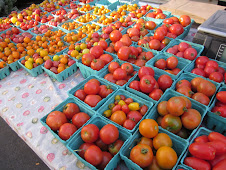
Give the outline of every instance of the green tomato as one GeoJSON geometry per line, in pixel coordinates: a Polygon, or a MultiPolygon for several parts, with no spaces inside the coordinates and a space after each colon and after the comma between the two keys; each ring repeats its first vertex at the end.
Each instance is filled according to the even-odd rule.
{"type": "Polygon", "coordinates": [[[107,110],[105,111],[104,111],[103,115],[108,118],[112,115],[112,111],[111,110],[107,110]]]}

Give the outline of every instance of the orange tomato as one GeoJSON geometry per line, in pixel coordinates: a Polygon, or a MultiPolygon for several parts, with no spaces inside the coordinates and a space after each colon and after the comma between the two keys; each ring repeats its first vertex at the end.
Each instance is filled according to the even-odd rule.
{"type": "Polygon", "coordinates": [[[156,150],[158,150],[160,147],[165,146],[172,147],[172,141],[171,139],[167,134],[163,133],[159,133],[158,135],[154,137],[153,141],[153,145],[156,150]]]}
{"type": "Polygon", "coordinates": [[[158,125],[156,121],[152,119],[145,119],[141,121],[139,127],[139,131],[144,137],[151,138],[155,137],[158,133],[159,130],[158,125]]]}
{"type": "Polygon", "coordinates": [[[147,138],[145,137],[141,137],[139,142],[137,143],[140,144],[145,144],[151,147],[152,149],[153,147],[153,143],[152,139],[147,138]]]}
{"type": "Polygon", "coordinates": [[[123,124],[127,118],[125,113],[122,111],[116,111],[111,115],[110,119],[114,122],[120,125],[124,125],[123,124]]]}
{"type": "Polygon", "coordinates": [[[157,109],[158,113],[162,116],[164,116],[170,113],[168,112],[167,107],[167,101],[163,101],[159,103],[157,107],[157,109]]]}

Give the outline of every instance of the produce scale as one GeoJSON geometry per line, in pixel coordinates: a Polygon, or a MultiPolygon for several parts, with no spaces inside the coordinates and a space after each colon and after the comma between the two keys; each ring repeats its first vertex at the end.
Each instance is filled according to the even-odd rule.
{"type": "Polygon", "coordinates": [[[0,115],[7,123],[34,151],[50,169],[68,170],[81,169],[105,170],[122,169],[170,169],[177,170],[208,169],[221,170],[226,169],[226,50],[226,34],[225,11],[219,11],[199,26],[192,42],[183,40],[189,35],[194,20],[188,15],[174,15],[170,12],[162,10],[155,4],[145,4],[138,1],[96,0],[45,0],[39,4],[33,4],[22,11],[13,11],[6,17],[0,18],[0,115]]]}

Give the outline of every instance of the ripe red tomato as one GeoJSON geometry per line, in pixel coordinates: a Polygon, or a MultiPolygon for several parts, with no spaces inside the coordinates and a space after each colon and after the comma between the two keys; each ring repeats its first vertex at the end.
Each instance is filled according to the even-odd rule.
{"type": "Polygon", "coordinates": [[[168,58],[167,57],[166,63],[166,67],[169,69],[175,69],[177,67],[178,63],[178,59],[176,57],[172,56],[168,58]]]}
{"type": "Polygon", "coordinates": [[[214,159],[210,161],[209,161],[212,167],[213,167],[221,161],[225,159],[226,159],[226,153],[221,155],[216,155],[214,159]]]}
{"type": "Polygon", "coordinates": [[[103,50],[107,49],[108,45],[106,41],[105,40],[101,40],[98,42],[98,46],[101,46],[103,50]]]}
{"type": "Polygon", "coordinates": [[[163,95],[163,91],[160,89],[153,89],[153,91],[149,94],[149,98],[150,97],[154,100],[158,101],[161,97],[163,95]]]}
{"type": "Polygon", "coordinates": [[[91,53],[87,53],[83,55],[82,58],[82,64],[87,65],[85,66],[90,66],[93,59],[95,59],[95,58],[91,53]]]}
{"type": "Polygon", "coordinates": [[[218,67],[218,72],[220,72],[223,76],[225,73],[225,72],[224,68],[220,67],[218,67]]]}
{"type": "Polygon", "coordinates": [[[121,47],[125,46],[122,41],[117,41],[114,46],[114,49],[117,53],[121,47]]]}
{"type": "Polygon", "coordinates": [[[140,112],[136,111],[130,111],[127,115],[127,119],[129,119],[134,120],[136,124],[142,119],[142,114],[141,116],[140,112]]]}
{"type": "Polygon", "coordinates": [[[67,119],[71,120],[69,119],[73,119],[71,118],[76,114],[80,112],[80,110],[77,104],[73,103],[70,103],[66,104],[63,108],[63,112],[67,118],[67,119]]]}
{"type": "Polygon", "coordinates": [[[93,107],[94,107],[103,99],[98,95],[87,95],[84,101],[86,103],[90,106],[93,107]]]}
{"type": "Polygon", "coordinates": [[[217,71],[214,67],[210,66],[206,66],[204,69],[204,70],[206,77],[207,77],[211,76],[209,75],[217,71]]]}
{"type": "Polygon", "coordinates": [[[169,131],[175,134],[179,132],[181,130],[182,126],[181,120],[180,117],[171,115],[172,114],[168,114],[164,116],[161,122],[161,127],[168,130],[169,131]]]}
{"type": "Polygon", "coordinates": [[[150,51],[148,51],[147,53],[146,51],[145,58],[147,61],[153,58],[154,56],[154,54],[150,51]]]}
{"type": "Polygon", "coordinates": [[[135,80],[131,82],[129,86],[129,88],[131,88],[135,90],[140,91],[140,82],[136,80],[135,80]]]}
{"type": "Polygon", "coordinates": [[[106,144],[110,144],[114,142],[118,139],[119,135],[119,131],[118,131],[117,127],[111,124],[108,124],[103,127],[102,128],[100,131],[100,137],[102,141],[106,144]]]}
{"type": "Polygon", "coordinates": [[[149,43],[149,45],[150,49],[159,50],[161,44],[159,40],[155,39],[152,39],[149,43]]]}
{"type": "Polygon", "coordinates": [[[186,157],[184,161],[184,164],[188,166],[193,168],[194,169],[198,169],[196,170],[200,169],[211,170],[211,164],[210,166],[209,162],[206,161],[195,157],[186,157]]]}
{"type": "Polygon", "coordinates": [[[99,164],[97,168],[101,170],[104,170],[107,165],[111,160],[113,157],[109,152],[102,152],[103,154],[102,162],[99,164]]]}
{"type": "Polygon", "coordinates": [[[178,96],[174,96],[176,97],[172,97],[168,100],[167,105],[167,109],[170,114],[174,116],[181,116],[186,110],[186,103],[184,99],[178,96]]]}
{"type": "Polygon", "coordinates": [[[218,100],[223,103],[226,104],[226,100],[225,95],[226,97],[226,91],[221,91],[219,92],[218,92],[216,96],[217,100],[218,100]]]}
{"type": "Polygon", "coordinates": [[[160,59],[156,61],[154,65],[156,67],[160,69],[161,69],[165,70],[166,68],[166,60],[164,59],[160,59]]]}
{"type": "Polygon", "coordinates": [[[126,104],[125,103],[122,107],[122,111],[126,114],[128,114],[130,110],[129,109],[128,105],[126,104]]]}
{"type": "Polygon", "coordinates": [[[197,91],[204,94],[209,97],[213,96],[215,94],[216,90],[216,86],[211,82],[207,80],[204,80],[200,82],[197,87],[197,91]]]}
{"type": "Polygon", "coordinates": [[[124,61],[128,60],[129,57],[131,53],[131,49],[129,47],[125,46],[124,46],[120,48],[117,54],[117,55],[119,59],[124,61]]]}
{"type": "Polygon", "coordinates": [[[113,155],[116,155],[119,151],[124,143],[122,140],[119,139],[117,140],[113,143],[108,146],[108,148],[109,152],[113,155]]]}
{"type": "Polygon", "coordinates": [[[213,60],[209,60],[206,64],[206,66],[212,67],[217,70],[219,66],[217,62],[213,60]]]}
{"type": "Polygon", "coordinates": [[[221,141],[214,141],[206,143],[208,144],[216,149],[216,155],[221,155],[225,153],[226,153],[226,143],[225,143],[221,141]]]}
{"type": "Polygon", "coordinates": [[[102,162],[103,157],[103,153],[100,148],[95,145],[93,145],[89,147],[86,151],[84,155],[85,160],[91,164],[95,166],[96,166],[102,162]]]}
{"type": "Polygon", "coordinates": [[[215,157],[216,149],[206,143],[192,143],[189,147],[189,152],[194,156],[201,159],[206,160],[213,160],[215,157]]]}
{"type": "Polygon", "coordinates": [[[127,75],[132,74],[134,70],[132,65],[128,63],[123,63],[121,66],[121,68],[125,70],[127,73],[127,75]]]}
{"type": "Polygon", "coordinates": [[[177,89],[183,86],[187,86],[187,87],[191,88],[191,84],[188,80],[184,79],[179,81],[176,83],[176,89],[177,89]]]}
{"type": "Polygon", "coordinates": [[[84,86],[84,92],[89,95],[95,95],[99,93],[100,89],[100,87],[97,83],[93,82],[87,82],[84,86]]]}
{"type": "Polygon", "coordinates": [[[136,125],[135,121],[131,120],[132,119],[128,119],[123,123],[123,127],[124,127],[129,130],[132,130],[136,125]]]}
{"type": "Polygon", "coordinates": [[[152,21],[147,21],[145,24],[145,28],[151,30],[152,30],[156,27],[156,23],[152,21]]]}
{"type": "Polygon", "coordinates": [[[168,48],[166,52],[176,55],[178,52],[179,51],[175,48],[171,47],[172,48],[168,48]]]}
{"type": "Polygon", "coordinates": [[[120,40],[122,37],[122,33],[118,30],[113,30],[110,34],[110,36],[109,37],[112,42],[116,42],[120,40]]]}
{"type": "Polygon", "coordinates": [[[102,59],[100,60],[104,61],[105,65],[109,63],[113,60],[113,57],[111,55],[107,54],[102,54],[99,59],[102,59]]]}
{"type": "Polygon", "coordinates": [[[209,58],[205,56],[201,56],[197,58],[195,62],[196,66],[198,64],[205,66],[206,66],[206,64],[209,60],[209,58]]]}
{"type": "Polygon", "coordinates": [[[98,138],[95,143],[102,151],[107,151],[108,149],[108,145],[103,142],[100,138],[98,138]]]}
{"type": "Polygon", "coordinates": [[[140,80],[140,88],[142,92],[146,93],[150,93],[153,89],[156,81],[153,76],[149,75],[147,75],[143,76],[140,80]]]}
{"type": "Polygon", "coordinates": [[[223,135],[217,132],[211,132],[208,136],[209,141],[218,141],[218,140],[223,142],[226,143],[226,137],[223,135]]]}
{"type": "Polygon", "coordinates": [[[181,117],[181,120],[184,127],[189,130],[192,130],[199,126],[199,125],[201,121],[201,115],[197,110],[193,109],[188,109],[186,112],[185,111],[181,117]]]}
{"type": "Polygon", "coordinates": [[[93,47],[90,49],[90,54],[92,54],[96,59],[100,57],[103,53],[104,51],[102,47],[98,45],[93,47]]]}
{"type": "Polygon", "coordinates": [[[200,68],[194,68],[191,72],[191,73],[205,77],[206,77],[206,74],[204,70],[200,68]]]}
{"type": "Polygon", "coordinates": [[[71,136],[71,134],[72,136],[77,129],[76,126],[70,123],[63,123],[65,124],[61,125],[58,133],[59,137],[64,140],[68,140],[71,136]]]}
{"type": "Polygon", "coordinates": [[[107,73],[104,77],[104,79],[108,80],[110,82],[114,83],[115,85],[116,81],[113,77],[113,74],[111,73],[108,74],[107,73]]]}
{"type": "Polygon", "coordinates": [[[154,34],[154,39],[156,39],[160,41],[162,41],[165,37],[165,35],[162,31],[158,30],[160,31],[156,31],[154,34]]]}
{"type": "Polygon", "coordinates": [[[183,52],[188,48],[191,46],[189,44],[185,42],[181,42],[178,46],[178,50],[181,52],[183,52]]]}
{"type": "Polygon", "coordinates": [[[46,120],[46,124],[54,131],[60,130],[59,129],[62,124],[63,126],[63,124],[68,122],[67,118],[66,118],[65,114],[59,111],[55,111],[51,112],[47,117],[46,120]]]}
{"type": "Polygon", "coordinates": [[[179,35],[181,35],[184,31],[184,29],[182,25],[178,24],[172,24],[174,25],[170,26],[170,29],[169,27],[170,32],[178,36],[179,35]]]}
{"type": "Polygon", "coordinates": [[[192,97],[193,99],[205,105],[208,105],[210,101],[209,96],[208,98],[205,94],[201,93],[195,93],[192,97]]]}
{"type": "Polygon", "coordinates": [[[85,151],[91,146],[95,144],[92,143],[83,143],[79,148],[79,153],[78,151],[79,155],[80,156],[83,158],[84,158],[85,151]]]}
{"type": "Polygon", "coordinates": [[[115,62],[111,62],[108,67],[108,71],[113,74],[113,73],[117,68],[121,68],[120,67],[119,63],[115,62]]]}
{"type": "Polygon", "coordinates": [[[96,141],[99,137],[99,128],[94,124],[89,124],[85,126],[84,126],[81,131],[81,138],[82,138],[84,142],[88,143],[92,143],[96,141]]]}
{"type": "Polygon", "coordinates": [[[197,53],[196,49],[195,49],[191,47],[189,48],[187,48],[184,52],[184,58],[190,60],[194,60],[196,58],[197,54],[197,53]]]}
{"type": "Polygon", "coordinates": [[[209,79],[214,81],[220,83],[223,81],[223,74],[222,74],[219,72],[214,72],[209,75],[209,79]]]}
{"type": "Polygon", "coordinates": [[[142,105],[140,108],[139,112],[140,112],[142,116],[144,116],[148,110],[148,107],[146,105],[142,105]]]}
{"type": "Polygon", "coordinates": [[[144,168],[148,166],[152,163],[153,157],[153,153],[151,147],[145,144],[139,144],[135,146],[134,146],[131,151],[130,154],[130,158],[133,162],[137,164],[141,167],[144,168]]]}
{"type": "Polygon", "coordinates": [[[126,79],[127,75],[127,74],[126,70],[125,70],[121,68],[117,68],[113,73],[113,78],[116,80],[122,80],[126,79]]]}
{"type": "Polygon", "coordinates": [[[213,170],[221,170],[226,168],[226,159],[223,160],[216,164],[213,168],[213,170]]]}
{"type": "Polygon", "coordinates": [[[109,94],[113,92],[113,91],[114,90],[109,87],[105,85],[101,85],[100,88],[99,95],[103,98],[107,97],[109,94]]]}
{"type": "Polygon", "coordinates": [[[141,59],[137,59],[134,64],[135,65],[139,67],[141,67],[145,66],[146,60],[141,59]]]}
{"type": "Polygon", "coordinates": [[[98,71],[102,69],[105,65],[105,62],[103,60],[99,59],[94,59],[91,63],[91,67],[93,70],[97,70],[98,71]]]}
{"type": "Polygon", "coordinates": [[[149,67],[144,66],[140,68],[138,72],[138,77],[141,79],[143,76],[148,75],[154,76],[155,72],[154,71],[151,67],[149,67]]]}
{"type": "Polygon", "coordinates": [[[188,97],[192,97],[193,93],[194,94],[191,90],[192,89],[186,86],[181,86],[183,87],[179,87],[176,91],[182,94],[183,94],[188,97]]]}
{"type": "Polygon", "coordinates": [[[170,88],[173,82],[172,78],[168,75],[161,75],[158,79],[158,84],[160,89],[164,91],[168,88],[170,88]]]}
{"type": "Polygon", "coordinates": [[[83,89],[81,89],[77,90],[74,94],[74,96],[78,98],[83,101],[84,101],[84,100],[86,96],[86,94],[83,89]]]}
{"type": "Polygon", "coordinates": [[[202,143],[206,143],[209,142],[208,137],[209,136],[203,135],[201,136],[200,136],[196,138],[195,138],[194,142],[202,143]]]}
{"type": "Polygon", "coordinates": [[[191,18],[187,15],[181,15],[179,19],[180,24],[184,27],[188,26],[191,22],[191,18]]]}
{"type": "Polygon", "coordinates": [[[90,118],[91,117],[87,114],[88,113],[80,112],[76,114],[72,117],[72,122],[78,129],[84,125],[90,118]]]}
{"type": "Polygon", "coordinates": [[[127,80],[117,80],[115,84],[121,86],[125,85],[127,82],[127,80]]]}

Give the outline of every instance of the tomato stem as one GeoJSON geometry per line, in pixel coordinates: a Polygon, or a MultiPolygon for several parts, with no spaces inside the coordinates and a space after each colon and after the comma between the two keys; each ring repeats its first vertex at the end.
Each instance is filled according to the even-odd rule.
{"type": "Polygon", "coordinates": [[[148,149],[146,149],[142,148],[141,151],[142,154],[146,154],[148,151],[148,149]]]}

